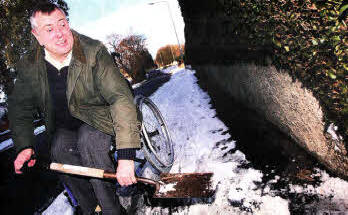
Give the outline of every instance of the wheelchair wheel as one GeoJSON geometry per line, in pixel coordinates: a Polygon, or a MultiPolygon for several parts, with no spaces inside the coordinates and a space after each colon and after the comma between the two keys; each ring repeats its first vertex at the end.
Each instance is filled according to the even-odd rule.
{"type": "Polygon", "coordinates": [[[142,148],[144,152],[144,156],[150,164],[159,171],[164,173],[169,172],[173,164],[174,160],[174,153],[172,141],[165,121],[156,105],[148,98],[142,96],[137,98],[137,107],[141,114],[142,124],[142,140],[143,144],[142,148]]]}

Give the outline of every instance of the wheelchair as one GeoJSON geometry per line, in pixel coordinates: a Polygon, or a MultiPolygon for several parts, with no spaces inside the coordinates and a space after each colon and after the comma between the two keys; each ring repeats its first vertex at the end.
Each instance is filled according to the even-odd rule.
{"type": "MultiPolygon", "coordinates": [[[[173,144],[168,127],[159,109],[151,99],[147,97],[140,95],[136,95],[134,100],[137,110],[139,120],[141,123],[141,130],[140,134],[141,138],[141,149],[139,150],[142,155],[142,158],[136,157],[134,161],[135,161],[135,174],[140,175],[141,170],[147,162],[155,169],[160,173],[168,173],[173,165],[174,159],[174,151],[173,144]]],[[[63,184],[65,189],[64,193],[67,197],[71,205],[75,208],[79,205],[71,192],[68,187],[63,184]]],[[[109,155],[115,165],[117,164],[117,152],[115,147],[112,143],[109,153],[109,155]]],[[[120,186],[115,185],[120,189],[120,186]]]]}

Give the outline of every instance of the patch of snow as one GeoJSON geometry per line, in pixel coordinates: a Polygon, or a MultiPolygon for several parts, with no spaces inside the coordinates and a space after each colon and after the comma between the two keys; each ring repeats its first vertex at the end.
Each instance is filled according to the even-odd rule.
{"type": "Polygon", "coordinates": [[[327,134],[328,132],[332,137],[332,139],[337,140],[342,140],[342,137],[336,134],[336,132],[338,129],[337,125],[336,127],[333,123],[331,123],[328,128],[327,130],[327,134]]]}
{"type": "MultiPolygon", "coordinates": [[[[7,111],[7,108],[0,106],[0,119],[4,116],[7,111]]],[[[1,104],[1,100],[0,98],[0,102],[1,104]]]]}
{"type": "Polygon", "coordinates": [[[190,65],[185,65],[186,69],[191,70],[192,70],[192,66],[190,65]]]}
{"type": "Polygon", "coordinates": [[[289,201],[277,196],[275,197],[267,195],[266,196],[262,196],[261,199],[262,204],[260,205],[259,206],[259,210],[254,213],[257,215],[271,215],[275,214],[284,215],[290,215],[289,208],[289,201]]]}
{"type": "Polygon", "coordinates": [[[175,65],[171,65],[173,66],[170,66],[162,70],[160,70],[164,73],[172,73],[174,69],[175,71],[178,67],[175,65]]]}
{"type": "Polygon", "coordinates": [[[319,186],[315,187],[312,185],[308,185],[305,187],[303,187],[299,185],[291,185],[290,187],[292,192],[296,192],[297,193],[301,192],[309,194],[314,194],[319,195],[325,197],[329,197],[333,199],[345,199],[345,200],[348,206],[347,189],[342,189],[344,188],[348,188],[348,182],[342,179],[338,178],[331,177],[323,170],[317,169],[317,170],[321,176],[320,179],[322,181],[319,186]]]}
{"type": "Polygon", "coordinates": [[[319,199],[314,203],[312,203],[311,207],[316,209],[316,212],[322,214],[331,214],[331,212],[335,211],[339,214],[348,214],[348,198],[347,189],[348,191],[348,182],[344,180],[339,178],[331,177],[323,170],[317,169],[318,173],[321,175],[320,179],[322,182],[317,186],[309,185],[305,186],[295,185],[290,185],[290,191],[294,193],[301,193],[309,195],[313,195],[318,196],[319,199]],[[346,213],[340,213],[344,211],[346,213]]]}
{"type": "Polygon", "coordinates": [[[72,206],[70,204],[66,196],[62,193],[53,201],[53,203],[41,214],[44,215],[55,215],[53,214],[62,215],[72,215],[74,214],[74,210],[72,206]]]}
{"type": "Polygon", "coordinates": [[[171,183],[163,185],[160,186],[160,190],[157,192],[165,194],[166,193],[170,191],[174,191],[176,190],[175,187],[177,183],[171,183]]]}
{"type": "Polygon", "coordinates": [[[0,89],[0,103],[5,103],[7,99],[7,97],[3,89],[3,86],[1,86],[0,89]]]}
{"type": "Polygon", "coordinates": [[[38,127],[34,130],[34,134],[37,135],[45,131],[46,129],[44,125],[38,127]]]}
{"type": "Polygon", "coordinates": [[[9,148],[13,147],[13,143],[12,139],[7,139],[9,140],[6,140],[0,143],[0,152],[8,149],[9,148]]]}
{"type": "Polygon", "coordinates": [[[6,134],[10,132],[10,130],[5,130],[7,131],[0,132],[0,135],[2,135],[6,134]]]}
{"type": "MultiPolygon", "coordinates": [[[[0,151],[3,151],[13,147],[14,145],[13,141],[10,137],[10,139],[4,141],[0,143],[0,151]]],[[[39,126],[41,127],[37,127],[34,131],[34,134],[37,135],[45,131],[45,126],[39,126]]],[[[7,131],[2,132],[0,135],[3,135],[10,132],[10,130],[5,130],[7,131]]]]}

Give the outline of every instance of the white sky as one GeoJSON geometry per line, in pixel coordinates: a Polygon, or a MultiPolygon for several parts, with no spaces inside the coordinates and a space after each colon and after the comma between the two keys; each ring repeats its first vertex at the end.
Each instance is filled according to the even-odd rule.
{"type": "Polygon", "coordinates": [[[125,35],[130,33],[143,34],[147,39],[147,47],[154,58],[159,48],[168,44],[178,44],[177,39],[169,13],[168,4],[170,9],[178,36],[180,44],[185,43],[184,32],[184,23],[178,3],[176,0],[159,1],[153,0],[92,0],[66,0],[69,7],[69,17],[71,27],[81,33],[91,37],[102,41],[106,43],[106,36],[115,33],[125,35]],[[153,5],[148,5],[152,2],[159,2],[153,5]]]}

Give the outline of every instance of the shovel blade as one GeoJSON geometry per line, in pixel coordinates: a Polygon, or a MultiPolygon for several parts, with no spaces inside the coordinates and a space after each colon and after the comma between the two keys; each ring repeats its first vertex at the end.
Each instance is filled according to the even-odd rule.
{"type": "Polygon", "coordinates": [[[210,197],[214,194],[214,190],[212,188],[212,182],[211,180],[213,173],[165,173],[160,175],[160,184],[159,189],[157,189],[154,195],[155,198],[194,198],[192,197],[199,198],[206,198],[210,197]]]}

